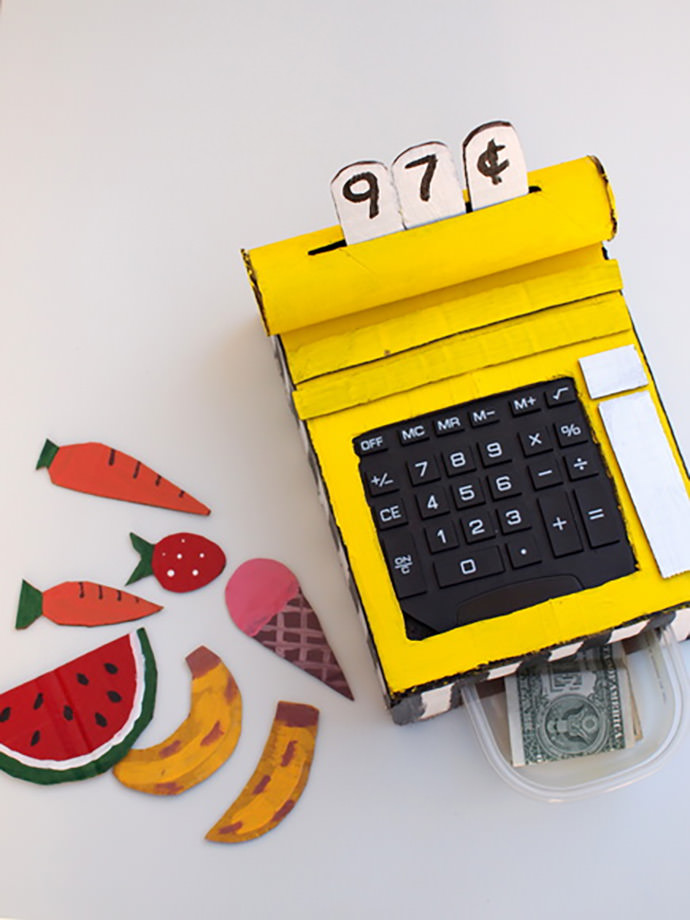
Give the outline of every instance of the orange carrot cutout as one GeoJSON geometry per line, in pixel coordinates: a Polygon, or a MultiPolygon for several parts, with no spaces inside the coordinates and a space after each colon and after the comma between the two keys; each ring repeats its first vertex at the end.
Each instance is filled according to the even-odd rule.
{"type": "Polygon", "coordinates": [[[126,622],[142,618],[161,610],[161,606],[121,590],[86,581],[62,583],[42,592],[23,580],[15,626],[19,629],[26,628],[42,615],[60,625],[96,626],[126,622]]]}
{"type": "Polygon", "coordinates": [[[36,469],[47,468],[51,480],[54,484],[77,491],[100,496],[198,514],[207,515],[211,512],[209,508],[151,469],[132,457],[103,444],[92,442],[59,447],[49,440],[45,441],[36,469]]]}

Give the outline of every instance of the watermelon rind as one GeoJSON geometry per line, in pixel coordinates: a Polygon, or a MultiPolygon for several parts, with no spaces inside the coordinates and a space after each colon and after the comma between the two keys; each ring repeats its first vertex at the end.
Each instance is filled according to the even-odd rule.
{"type": "Polygon", "coordinates": [[[0,744],[0,769],[13,776],[32,782],[45,785],[81,780],[104,773],[110,769],[126,755],[153,716],[157,684],[157,669],[152,649],[144,627],[128,635],[136,664],[136,692],[128,720],[114,736],[92,752],[66,761],[40,760],[18,752],[13,752],[4,745],[0,744]]]}

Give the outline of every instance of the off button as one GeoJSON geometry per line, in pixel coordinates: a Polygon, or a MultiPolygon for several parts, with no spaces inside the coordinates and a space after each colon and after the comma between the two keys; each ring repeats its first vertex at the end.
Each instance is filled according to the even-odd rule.
{"type": "Polygon", "coordinates": [[[381,433],[371,432],[355,438],[353,442],[356,453],[360,456],[364,456],[386,450],[388,446],[387,440],[385,435],[381,433]]]}

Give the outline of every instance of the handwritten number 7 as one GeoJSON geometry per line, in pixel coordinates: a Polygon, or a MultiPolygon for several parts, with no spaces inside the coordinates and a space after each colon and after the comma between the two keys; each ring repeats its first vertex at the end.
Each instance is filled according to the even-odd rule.
{"type": "Polygon", "coordinates": [[[378,179],[372,172],[366,171],[354,175],[347,180],[344,185],[342,191],[343,197],[354,203],[369,201],[369,218],[372,219],[378,215],[380,210],[379,205],[380,193],[378,179]],[[366,187],[360,191],[356,191],[353,187],[356,183],[366,182],[366,187]]]}
{"type": "Polygon", "coordinates": [[[420,184],[419,193],[421,200],[426,202],[430,200],[430,188],[432,178],[436,169],[438,159],[436,154],[429,154],[407,163],[404,168],[409,169],[421,166],[426,167],[422,176],[420,184]]]}

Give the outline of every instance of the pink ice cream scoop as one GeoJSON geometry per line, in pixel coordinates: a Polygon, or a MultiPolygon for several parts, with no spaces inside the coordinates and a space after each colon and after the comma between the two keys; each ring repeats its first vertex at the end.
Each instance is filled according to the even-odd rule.
{"type": "Polygon", "coordinates": [[[346,697],[353,699],[352,692],[323,632],[319,619],[304,595],[296,576],[284,565],[276,560],[257,558],[243,563],[231,576],[225,589],[225,599],[231,618],[241,631],[255,639],[281,657],[316,677],[346,697]]]}

